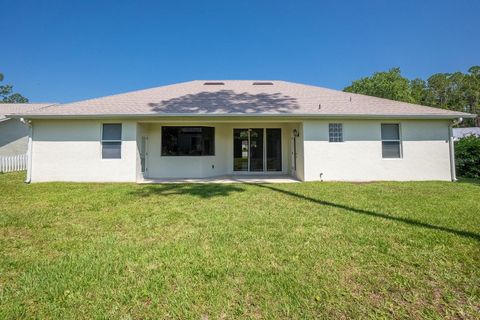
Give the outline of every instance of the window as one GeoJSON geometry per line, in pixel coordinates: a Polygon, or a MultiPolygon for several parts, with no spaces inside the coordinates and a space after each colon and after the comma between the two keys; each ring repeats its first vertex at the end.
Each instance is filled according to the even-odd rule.
{"type": "Polygon", "coordinates": [[[382,151],[382,158],[401,158],[401,146],[400,135],[399,124],[381,124],[382,151]]]}
{"type": "Polygon", "coordinates": [[[209,156],[214,155],[214,127],[169,127],[164,126],[162,129],[162,156],[209,156]]]}
{"type": "Polygon", "coordinates": [[[103,124],[102,137],[102,159],[121,159],[121,146],[122,128],[122,124],[103,124]]]}
{"type": "Polygon", "coordinates": [[[329,126],[329,142],[343,142],[343,127],[341,123],[330,123],[329,126]]]}

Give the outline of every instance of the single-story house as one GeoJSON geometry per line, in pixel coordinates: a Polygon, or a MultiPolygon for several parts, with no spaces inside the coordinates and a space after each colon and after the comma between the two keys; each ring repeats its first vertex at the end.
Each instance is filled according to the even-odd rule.
{"type": "Polygon", "coordinates": [[[28,125],[23,122],[19,119],[6,118],[6,114],[29,112],[37,110],[52,104],[48,103],[33,103],[35,104],[27,103],[16,104],[8,103],[0,103],[0,157],[5,156],[10,156],[23,155],[27,153],[28,139],[28,131],[29,133],[28,125]]]}
{"type": "Polygon", "coordinates": [[[141,182],[151,179],[182,178],[203,178],[221,176],[261,175],[267,177],[277,175],[288,175],[302,181],[326,180],[361,181],[384,180],[455,180],[452,131],[452,125],[461,118],[470,118],[474,115],[283,81],[226,81],[193,81],[71,103],[49,106],[36,111],[11,114],[12,118],[23,118],[30,126],[28,182],[57,181],[104,182],[141,182]]]}
{"type": "Polygon", "coordinates": [[[472,135],[479,137],[480,137],[480,127],[467,127],[465,128],[453,128],[453,135],[454,141],[457,141],[462,138],[465,137],[472,135]]]}

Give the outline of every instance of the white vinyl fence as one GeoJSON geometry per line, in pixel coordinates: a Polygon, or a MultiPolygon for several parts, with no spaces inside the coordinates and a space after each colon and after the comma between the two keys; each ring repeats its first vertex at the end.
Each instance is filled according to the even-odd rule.
{"type": "Polygon", "coordinates": [[[0,173],[26,170],[27,168],[27,156],[25,153],[24,155],[6,156],[0,156],[0,173]]]}

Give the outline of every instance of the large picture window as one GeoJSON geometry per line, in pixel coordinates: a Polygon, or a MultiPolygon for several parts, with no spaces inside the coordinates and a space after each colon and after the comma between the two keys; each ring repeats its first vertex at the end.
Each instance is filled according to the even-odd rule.
{"type": "Polygon", "coordinates": [[[214,127],[184,127],[162,126],[162,156],[211,156],[215,154],[214,145],[214,127]]]}
{"type": "Polygon", "coordinates": [[[121,151],[122,129],[122,124],[103,124],[102,133],[102,159],[121,159],[121,151]]]}
{"type": "Polygon", "coordinates": [[[382,151],[382,158],[401,158],[401,151],[400,130],[399,124],[381,124],[382,151]]]}

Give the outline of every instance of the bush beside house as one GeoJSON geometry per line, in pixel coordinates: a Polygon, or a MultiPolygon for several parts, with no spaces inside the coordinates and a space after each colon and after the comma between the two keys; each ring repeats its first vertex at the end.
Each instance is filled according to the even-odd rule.
{"type": "Polygon", "coordinates": [[[455,151],[456,163],[457,175],[461,177],[470,178],[475,178],[480,179],[480,137],[472,135],[461,138],[455,143],[455,151]]]}

